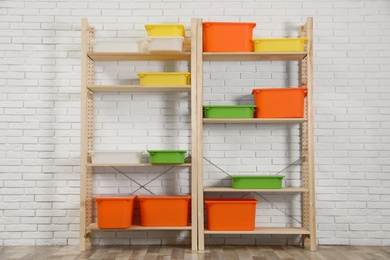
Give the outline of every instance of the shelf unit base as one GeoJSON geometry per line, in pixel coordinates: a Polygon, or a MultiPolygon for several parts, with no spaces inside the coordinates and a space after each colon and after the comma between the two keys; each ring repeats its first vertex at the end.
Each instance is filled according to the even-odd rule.
{"type": "Polygon", "coordinates": [[[91,230],[108,231],[122,231],[141,230],[152,230],[150,231],[157,230],[179,230],[177,231],[184,230],[191,230],[191,226],[160,226],[156,227],[152,226],[147,226],[133,225],[129,228],[123,229],[104,229],[98,228],[97,223],[92,223],[86,227],[87,230],[91,230]]]}
{"type": "Polygon", "coordinates": [[[255,230],[251,231],[213,231],[205,229],[204,233],[207,234],[256,234],[277,235],[308,235],[311,233],[308,229],[300,227],[256,227],[255,230]]]}

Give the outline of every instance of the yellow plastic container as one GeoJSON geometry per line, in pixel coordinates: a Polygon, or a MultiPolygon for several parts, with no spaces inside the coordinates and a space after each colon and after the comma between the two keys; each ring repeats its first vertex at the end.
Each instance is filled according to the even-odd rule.
{"type": "Polygon", "coordinates": [[[145,27],[149,37],[162,36],[168,36],[185,37],[184,25],[182,24],[146,24],[145,27]]]}
{"type": "Polygon", "coordinates": [[[260,38],[256,39],[253,39],[254,52],[303,52],[304,50],[305,44],[308,40],[305,38],[260,38]]]}
{"type": "Polygon", "coordinates": [[[190,85],[190,73],[188,72],[139,72],[138,75],[140,78],[140,85],[143,86],[177,86],[190,85]]]}

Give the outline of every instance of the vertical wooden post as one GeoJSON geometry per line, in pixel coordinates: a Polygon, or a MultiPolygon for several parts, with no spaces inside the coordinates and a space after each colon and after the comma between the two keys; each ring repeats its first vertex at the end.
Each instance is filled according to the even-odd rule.
{"type": "Polygon", "coordinates": [[[192,250],[197,250],[198,246],[198,220],[197,216],[198,204],[198,188],[197,184],[198,180],[198,163],[199,159],[197,155],[198,155],[198,135],[197,120],[198,116],[197,111],[197,72],[197,65],[198,65],[196,57],[197,53],[196,49],[197,47],[197,19],[193,18],[191,20],[191,151],[192,155],[191,160],[191,192],[192,196],[191,205],[192,212],[191,221],[191,240],[192,250]]]}
{"type": "Polygon", "coordinates": [[[87,55],[88,52],[93,51],[89,41],[94,37],[94,29],[88,26],[87,18],[82,18],[81,21],[81,107],[80,158],[80,250],[84,251],[90,248],[91,244],[91,236],[90,231],[87,231],[87,226],[92,223],[92,167],[86,165],[89,160],[87,151],[92,149],[93,145],[93,92],[89,91],[87,87],[88,84],[93,84],[94,80],[94,65],[92,60],[87,55]]]}
{"type": "Polygon", "coordinates": [[[197,46],[196,50],[197,72],[196,76],[197,78],[197,110],[198,118],[197,116],[198,138],[198,189],[198,250],[204,250],[204,207],[203,176],[203,40],[202,19],[197,19],[197,46]]]}
{"type": "Polygon", "coordinates": [[[305,116],[308,120],[302,124],[302,187],[308,188],[309,192],[302,194],[302,226],[306,228],[310,231],[309,237],[303,235],[303,244],[305,244],[305,240],[310,239],[310,247],[311,251],[316,251],[316,224],[315,189],[314,157],[314,119],[313,96],[313,21],[312,17],[309,17],[305,25],[301,27],[301,37],[305,37],[309,40],[306,45],[306,49],[307,55],[305,59],[300,62],[300,85],[306,85],[308,90],[306,99],[305,100],[305,116]]]}

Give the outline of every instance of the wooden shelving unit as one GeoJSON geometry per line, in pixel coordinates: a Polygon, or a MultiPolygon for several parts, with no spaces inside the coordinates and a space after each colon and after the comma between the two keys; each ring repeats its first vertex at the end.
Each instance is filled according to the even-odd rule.
{"type": "Polygon", "coordinates": [[[145,53],[94,53],[90,42],[94,37],[94,28],[88,25],[86,18],[82,20],[81,83],[81,120],[80,217],[80,250],[87,250],[91,245],[91,231],[100,230],[92,220],[92,191],[93,168],[100,166],[120,166],[151,167],[151,164],[92,164],[87,151],[93,150],[93,101],[95,92],[189,92],[191,97],[191,163],[186,163],[174,166],[191,168],[191,227],[151,227],[133,226],[127,230],[191,230],[192,250],[205,250],[205,234],[211,235],[216,234],[289,235],[301,235],[303,245],[309,245],[312,251],[316,251],[316,226],[315,203],[314,166],[313,76],[313,25],[312,18],[308,18],[306,24],[301,27],[301,37],[309,38],[305,52],[289,53],[203,53],[202,44],[202,19],[193,18],[191,22],[191,53],[171,53],[167,54],[145,53]],[[203,187],[203,128],[204,124],[301,124],[302,164],[302,175],[300,187],[288,187],[274,190],[266,189],[235,189],[228,187],[203,187]],[[308,93],[305,99],[305,114],[303,118],[261,118],[239,119],[203,119],[203,61],[299,61],[299,67],[300,85],[307,85],[308,93]],[[211,193],[223,193],[246,192],[283,194],[296,193],[301,196],[302,220],[302,227],[257,227],[252,231],[215,231],[205,230],[204,223],[204,192],[211,193]],[[94,61],[137,61],[161,60],[182,60],[191,62],[191,86],[168,86],[110,85],[95,85],[94,78],[94,61]]]}
{"type": "MultiPolygon", "coordinates": [[[[195,123],[196,93],[195,88],[196,84],[196,80],[192,80],[191,85],[185,86],[150,86],[128,85],[95,85],[94,78],[94,61],[150,61],[154,60],[175,61],[191,61],[192,74],[196,74],[195,68],[196,68],[194,53],[171,53],[167,54],[151,53],[121,53],[115,52],[95,53],[90,43],[94,36],[94,27],[88,25],[88,20],[84,17],[81,21],[81,31],[82,35],[81,48],[81,139],[80,162],[80,250],[84,251],[91,247],[91,232],[97,230],[101,231],[108,230],[106,231],[157,230],[187,230],[191,231],[191,246],[192,250],[197,250],[197,180],[196,176],[198,163],[196,156],[192,156],[191,163],[177,164],[152,165],[148,163],[138,164],[128,164],[106,163],[102,164],[92,163],[88,151],[93,150],[94,92],[190,92],[192,109],[191,116],[191,120],[195,123]],[[100,229],[92,221],[93,167],[118,166],[151,167],[164,166],[191,167],[191,226],[155,227],[147,227],[134,225],[127,229],[100,229]]],[[[191,125],[191,132],[192,154],[197,154],[197,129],[193,123],[191,125]]],[[[191,39],[196,39],[194,34],[197,23],[193,22],[191,39]]],[[[191,45],[196,47],[197,43],[192,41],[191,45]]]]}
{"type": "MultiPolygon", "coordinates": [[[[203,75],[203,61],[299,61],[299,67],[300,85],[306,85],[308,89],[308,94],[305,100],[305,114],[304,118],[281,118],[259,119],[208,119],[197,118],[198,122],[199,142],[198,163],[198,227],[199,229],[198,250],[204,250],[205,239],[204,234],[269,234],[283,234],[302,235],[302,245],[309,244],[312,251],[316,251],[316,230],[314,168],[314,136],[313,131],[314,127],[313,116],[313,65],[312,61],[313,53],[313,23],[312,18],[308,18],[306,24],[302,26],[300,36],[308,38],[305,52],[297,53],[205,53],[197,49],[202,55],[197,57],[197,63],[201,71],[198,71],[199,75],[203,75]],[[295,188],[289,187],[278,190],[250,189],[241,190],[225,187],[203,187],[203,162],[199,159],[203,158],[202,142],[203,134],[203,123],[214,124],[246,124],[250,123],[261,124],[271,124],[275,123],[294,124],[301,124],[302,164],[302,170],[301,187],[295,188]],[[242,192],[271,193],[300,193],[302,206],[302,227],[258,227],[253,231],[211,231],[204,228],[204,193],[217,192],[221,193],[242,192]]],[[[197,111],[198,115],[202,115],[203,103],[203,89],[202,78],[198,77],[197,88],[197,111]]],[[[198,20],[198,30],[197,35],[200,40],[202,38],[201,20],[198,20]]]]}

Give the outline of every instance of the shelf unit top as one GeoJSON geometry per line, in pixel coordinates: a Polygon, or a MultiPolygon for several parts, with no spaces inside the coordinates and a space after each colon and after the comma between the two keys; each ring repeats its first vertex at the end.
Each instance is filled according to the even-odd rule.
{"type": "Polygon", "coordinates": [[[129,228],[123,229],[104,229],[98,228],[98,227],[97,223],[91,223],[85,228],[88,230],[93,230],[110,231],[114,231],[112,230],[119,231],[139,230],[191,230],[191,226],[156,226],[158,227],[151,226],[147,226],[133,225],[129,228]]]}
{"type": "Polygon", "coordinates": [[[191,52],[173,53],[141,53],[133,52],[135,53],[127,52],[91,52],[87,54],[89,58],[95,61],[141,61],[164,60],[190,60],[191,56],[191,52]]]}
{"type": "Polygon", "coordinates": [[[130,85],[88,85],[87,88],[92,91],[95,92],[190,92],[191,90],[191,85],[179,86],[152,86],[130,85]]]}
{"type": "Polygon", "coordinates": [[[203,118],[203,123],[214,123],[212,124],[218,123],[222,123],[220,124],[227,123],[238,123],[236,124],[245,123],[295,123],[302,123],[307,121],[307,119],[305,118],[203,118]]]}
{"type": "Polygon", "coordinates": [[[121,167],[127,167],[131,166],[138,167],[146,167],[165,166],[169,166],[186,167],[190,167],[191,165],[191,163],[176,164],[159,164],[141,163],[99,163],[88,163],[87,166],[90,167],[110,167],[114,166],[121,167]]]}
{"type": "Polygon", "coordinates": [[[310,232],[308,229],[300,227],[256,227],[255,230],[247,231],[213,231],[205,229],[204,233],[207,234],[271,234],[275,235],[282,234],[288,234],[295,235],[310,234],[310,232]]]}
{"type": "Polygon", "coordinates": [[[279,189],[237,189],[229,187],[204,187],[204,192],[252,192],[271,193],[292,193],[309,192],[308,188],[296,187],[287,187],[279,189]]]}

